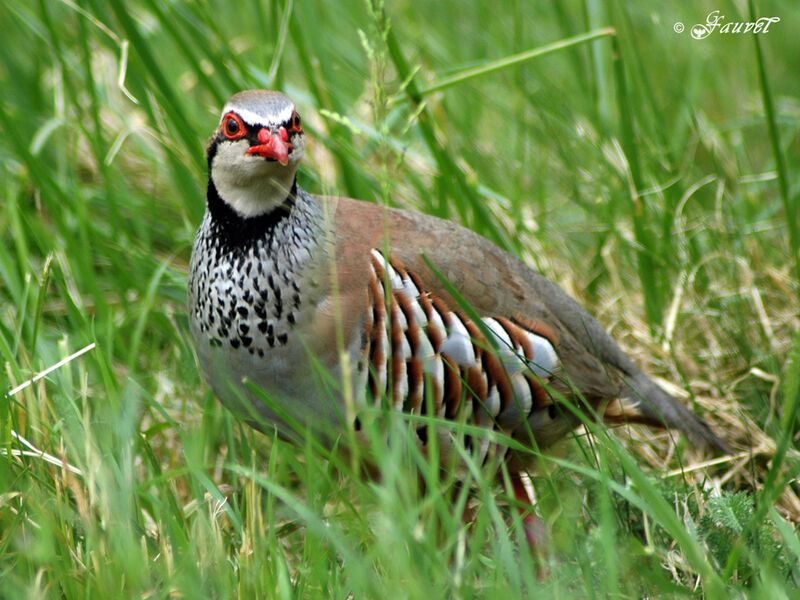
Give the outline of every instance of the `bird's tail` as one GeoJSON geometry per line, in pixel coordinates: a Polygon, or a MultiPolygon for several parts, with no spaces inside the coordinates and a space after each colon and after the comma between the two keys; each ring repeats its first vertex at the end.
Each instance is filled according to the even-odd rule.
{"type": "Polygon", "coordinates": [[[730,447],[711,430],[708,424],[660,387],[642,371],[626,378],[619,400],[609,406],[604,415],[604,419],[610,423],[633,422],[644,423],[653,426],[667,427],[683,431],[692,442],[704,444],[724,454],[732,453],[730,447]]]}

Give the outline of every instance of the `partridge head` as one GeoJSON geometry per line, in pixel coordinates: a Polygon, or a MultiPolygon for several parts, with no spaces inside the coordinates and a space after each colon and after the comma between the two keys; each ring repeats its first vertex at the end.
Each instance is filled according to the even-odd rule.
{"type": "MultiPolygon", "coordinates": [[[[695,415],[642,372],[589,313],[554,284],[511,255],[481,237],[449,221],[345,198],[312,196],[297,184],[296,173],[304,152],[304,131],[292,100],[276,91],[252,90],[235,94],[226,104],[207,149],[209,176],[206,213],[194,243],[189,278],[189,319],[201,366],[217,397],[262,428],[276,427],[282,436],[293,437],[289,422],[300,423],[330,443],[347,427],[360,428],[358,409],[389,405],[402,413],[433,416],[499,430],[530,446],[544,448],[568,434],[580,421],[565,403],[590,414],[595,410],[608,422],[634,421],[680,429],[692,440],[726,452],[727,446],[695,415]],[[472,320],[449,291],[451,284],[480,318],[472,320]],[[344,397],[355,398],[356,414],[346,407],[344,397]]],[[[443,448],[463,442],[479,461],[506,460],[506,449],[489,443],[487,437],[457,436],[446,429],[437,434],[443,448]]],[[[418,444],[427,445],[427,427],[419,427],[418,444]]],[[[508,458],[509,469],[525,468],[508,458]]]]}
{"type": "Polygon", "coordinates": [[[284,201],[290,193],[298,166],[303,156],[304,142],[300,119],[291,101],[279,92],[247,91],[232,97],[223,109],[219,128],[210,143],[208,151],[210,176],[222,198],[238,216],[244,219],[270,212],[284,201]]]}

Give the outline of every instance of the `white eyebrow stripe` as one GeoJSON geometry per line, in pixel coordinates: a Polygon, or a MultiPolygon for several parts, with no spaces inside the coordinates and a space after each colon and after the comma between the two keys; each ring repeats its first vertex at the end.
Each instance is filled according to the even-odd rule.
{"type": "Polygon", "coordinates": [[[248,125],[252,126],[273,127],[284,123],[290,120],[295,109],[291,106],[285,107],[279,114],[276,122],[265,121],[262,115],[244,108],[239,108],[226,104],[222,112],[220,120],[220,125],[225,115],[229,112],[233,112],[240,116],[248,125]]]}

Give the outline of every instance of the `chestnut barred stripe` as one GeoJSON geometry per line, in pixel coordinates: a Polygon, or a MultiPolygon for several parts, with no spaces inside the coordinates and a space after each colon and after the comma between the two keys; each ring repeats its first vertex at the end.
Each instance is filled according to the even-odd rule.
{"type": "MultiPolygon", "coordinates": [[[[481,319],[485,328],[493,337],[492,343],[488,342],[479,326],[422,288],[418,278],[394,259],[387,261],[380,250],[372,250],[369,291],[372,308],[366,322],[364,354],[369,357],[368,387],[375,403],[390,398],[394,409],[413,414],[429,414],[428,397],[432,400],[433,416],[499,428],[509,433],[524,423],[535,410],[552,403],[543,385],[550,380],[559,367],[553,334],[544,328],[512,318],[488,317],[481,319]]],[[[483,439],[477,450],[482,461],[492,449],[483,439]]]]}

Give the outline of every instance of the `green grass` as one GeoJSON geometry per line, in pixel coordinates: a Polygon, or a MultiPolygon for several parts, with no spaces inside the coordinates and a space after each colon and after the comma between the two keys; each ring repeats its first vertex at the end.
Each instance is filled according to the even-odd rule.
{"type": "Polygon", "coordinates": [[[8,0],[0,5],[0,91],[0,352],[7,391],[92,343],[96,346],[0,403],[0,598],[239,597],[428,598],[793,596],[800,582],[798,412],[800,401],[800,240],[800,83],[799,8],[779,1],[754,3],[753,15],[781,17],[765,36],[717,35],[695,42],[687,32],[715,9],[731,20],[749,20],[742,3],[678,1],[633,7],[617,0],[532,3],[394,2],[383,12],[362,2],[128,2],[8,0]],[[198,371],[185,316],[186,272],[193,236],[204,211],[204,144],[228,95],[248,87],[273,87],[290,93],[302,111],[309,147],[300,182],[312,192],[333,192],[432,213],[465,224],[528,261],[586,304],[649,372],[685,390],[685,398],[740,454],[720,462],[678,436],[631,427],[579,437],[541,460],[533,482],[550,539],[537,558],[525,544],[517,512],[503,487],[473,467],[461,487],[407,443],[408,424],[393,418],[371,450],[383,476],[377,481],[357,474],[358,463],[307,444],[298,448],[254,432],[218,405],[198,371]]]}

